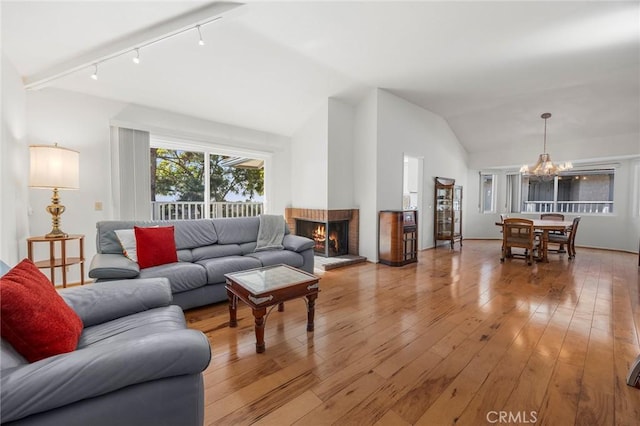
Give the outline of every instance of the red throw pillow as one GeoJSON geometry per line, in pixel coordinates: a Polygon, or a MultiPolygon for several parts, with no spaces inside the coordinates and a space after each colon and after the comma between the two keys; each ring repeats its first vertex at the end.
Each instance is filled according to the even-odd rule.
{"type": "Polygon", "coordinates": [[[177,253],[174,235],[174,226],[166,227],[134,227],[137,249],[138,263],[140,268],[146,268],[169,263],[178,262],[177,253]]]}
{"type": "Polygon", "coordinates": [[[77,348],[78,341],[83,329],[82,319],[71,309],[57,292],[48,277],[41,272],[29,259],[25,259],[0,278],[0,335],[6,340],[29,362],[34,362],[52,356],[73,351],[77,348]]]}

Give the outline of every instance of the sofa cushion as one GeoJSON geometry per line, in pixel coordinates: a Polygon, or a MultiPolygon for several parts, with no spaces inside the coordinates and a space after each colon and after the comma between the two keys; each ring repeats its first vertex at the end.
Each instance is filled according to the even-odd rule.
{"type": "Polygon", "coordinates": [[[186,328],[184,315],[181,309],[175,305],[152,309],[114,319],[109,321],[85,328],[78,343],[78,350],[93,345],[108,345],[120,341],[130,341],[134,342],[139,339],[146,336],[157,333],[163,333],[186,328]]]}
{"type": "Polygon", "coordinates": [[[75,350],[83,327],[82,321],[74,311],[70,308],[56,291],[50,280],[29,259],[25,259],[0,279],[0,333],[28,362],[33,362],[56,355],[69,352],[75,350]]]}
{"type": "Polygon", "coordinates": [[[211,284],[224,283],[226,280],[223,274],[261,267],[261,263],[258,259],[246,256],[229,256],[221,258],[208,259],[196,262],[206,268],[208,283],[211,284]]]}
{"type": "Polygon", "coordinates": [[[241,247],[237,244],[218,244],[196,248],[192,249],[192,261],[196,262],[201,260],[221,257],[228,256],[232,256],[243,255],[241,247]]]}
{"type": "Polygon", "coordinates": [[[95,279],[111,279],[134,278],[138,276],[140,271],[139,264],[121,254],[103,253],[97,253],[92,259],[88,276],[95,279]]]}
{"type": "Polygon", "coordinates": [[[260,221],[258,217],[242,217],[238,218],[231,218],[211,219],[217,235],[219,244],[240,244],[250,242],[255,242],[257,238],[260,221]]]}
{"type": "Polygon", "coordinates": [[[289,234],[284,236],[283,242],[283,246],[288,250],[294,251],[299,253],[304,251],[310,249],[314,248],[315,243],[312,239],[292,234],[289,234]]]}
{"type": "Polygon", "coordinates": [[[202,266],[195,263],[179,262],[168,264],[143,269],[140,272],[139,278],[150,278],[165,277],[169,279],[172,293],[178,293],[207,285],[207,272],[202,266]]]}
{"type": "Polygon", "coordinates": [[[96,244],[98,253],[122,253],[122,248],[118,239],[114,231],[117,229],[133,229],[135,225],[141,227],[164,226],[174,226],[175,230],[175,242],[177,250],[184,249],[188,249],[201,246],[215,244],[217,240],[216,232],[210,219],[196,219],[198,220],[154,221],[99,221],[96,225],[97,229],[96,244]]]}
{"type": "Polygon", "coordinates": [[[193,262],[193,258],[192,251],[191,249],[180,249],[182,250],[177,250],[177,256],[179,261],[184,262],[193,262]]]}
{"type": "Polygon", "coordinates": [[[4,339],[0,339],[0,371],[11,368],[28,363],[25,358],[16,351],[11,344],[4,339]]]}
{"type": "Polygon", "coordinates": [[[253,257],[261,262],[262,266],[268,266],[280,264],[286,264],[297,268],[302,267],[304,261],[303,256],[298,253],[286,250],[272,250],[268,251],[261,251],[248,254],[244,257],[253,257]]]}
{"type": "Polygon", "coordinates": [[[139,227],[135,226],[134,228],[136,239],[138,262],[141,269],[176,262],[178,261],[174,235],[174,226],[160,227],[139,227]]]}
{"type": "Polygon", "coordinates": [[[133,229],[122,229],[114,231],[121,245],[124,256],[137,263],[138,262],[137,253],[137,245],[136,240],[135,233],[133,229]]]}
{"type": "Polygon", "coordinates": [[[244,255],[255,252],[255,249],[257,245],[257,242],[253,241],[254,242],[249,242],[240,244],[241,252],[242,250],[242,255],[244,255]]]}

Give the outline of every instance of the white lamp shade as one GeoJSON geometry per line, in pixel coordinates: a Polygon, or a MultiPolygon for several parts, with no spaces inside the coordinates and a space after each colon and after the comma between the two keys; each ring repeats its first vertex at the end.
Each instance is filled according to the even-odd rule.
{"type": "Polygon", "coordinates": [[[29,186],[39,188],[79,189],[79,153],[76,151],[56,146],[35,145],[30,147],[30,179],[29,186]]]}

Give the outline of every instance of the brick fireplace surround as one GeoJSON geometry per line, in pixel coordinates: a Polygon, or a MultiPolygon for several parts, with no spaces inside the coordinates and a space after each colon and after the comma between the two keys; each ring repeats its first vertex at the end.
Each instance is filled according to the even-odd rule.
{"type": "Polygon", "coordinates": [[[348,230],[348,254],[358,256],[359,252],[359,209],[331,210],[315,209],[285,208],[285,219],[292,234],[296,234],[296,219],[327,223],[335,221],[349,221],[348,230]]]}

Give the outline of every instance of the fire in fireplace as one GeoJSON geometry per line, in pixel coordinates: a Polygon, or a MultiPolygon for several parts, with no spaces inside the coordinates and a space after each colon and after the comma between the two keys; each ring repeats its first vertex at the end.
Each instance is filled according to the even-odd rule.
{"type": "Polygon", "coordinates": [[[338,256],[348,254],[348,221],[317,222],[299,219],[296,219],[296,234],[312,239],[315,243],[314,250],[316,254],[327,257],[338,256]]]}

